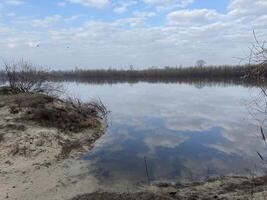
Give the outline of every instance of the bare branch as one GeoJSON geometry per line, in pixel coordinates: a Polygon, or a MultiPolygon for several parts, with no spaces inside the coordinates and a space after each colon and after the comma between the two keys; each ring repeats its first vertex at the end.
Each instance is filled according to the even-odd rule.
{"type": "Polygon", "coordinates": [[[49,79],[48,74],[49,76],[49,71],[42,68],[36,66],[29,62],[22,60],[21,60],[17,62],[7,62],[3,60],[3,62],[7,79],[8,82],[11,89],[13,93],[24,92],[44,93],[49,94],[56,95],[59,93],[63,92],[63,88],[61,84],[55,83],[50,82],[49,79]]]}

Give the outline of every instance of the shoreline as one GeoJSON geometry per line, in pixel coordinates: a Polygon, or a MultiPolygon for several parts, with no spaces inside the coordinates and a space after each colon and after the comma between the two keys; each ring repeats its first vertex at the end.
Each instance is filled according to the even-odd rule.
{"type": "Polygon", "coordinates": [[[265,200],[267,197],[267,176],[257,177],[258,178],[236,177],[225,177],[217,178],[199,182],[193,182],[185,184],[179,183],[155,183],[151,185],[146,186],[138,192],[111,192],[107,191],[101,192],[96,192],[80,195],[70,200],[93,200],[97,199],[102,200],[108,199],[113,200],[150,200],[154,199],[159,200],[212,200],[216,199],[221,200],[251,200],[249,199],[265,200]]]}
{"type": "MultiPolygon", "coordinates": [[[[106,127],[105,121],[92,116],[92,120],[87,117],[83,122],[84,127],[81,131],[70,126],[63,130],[61,125],[57,127],[51,125],[57,125],[52,122],[50,127],[46,121],[39,123],[36,119],[28,120],[28,117],[36,108],[30,106],[26,107],[16,105],[20,97],[25,105],[28,100],[32,102],[35,97],[30,94],[26,96],[24,94],[10,95],[1,95],[0,97],[0,191],[0,199],[16,199],[20,200],[49,199],[68,199],[81,193],[88,192],[88,188],[95,188],[97,180],[93,177],[87,177],[87,180],[79,180],[74,176],[70,175],[79,172],[84,166],[83,161],[77,159],[82,155],[92,149],[96,140],[100,138],[105,132],[106,127]]],[[[67,103],[58,99],[44,103],[44,109],[51,111],[57,109],[67,110],[69,112],[74,112],[67,103]]],[[[37,95],[38,100],[43,101],[47,96],[37,95]]],[[[72,114],[76,117],[79,116],[76,112],[72,114]]],[[[71,116],[63,116],[67,119],[71,116]]]]}
{"type": "Polygon", "coordinates": [[[254,199],[263,199],[267,198],[267,176],[254,178],[238,177],[226,177],[210,179],[200,182],[181,183],[153,182],[148,185],[143,185],[131,192],[111,190],[112,188],[101,186],[98,179],[88,172],[88,161],[79,160],[79,158],[94,147],[95,142],[106,132],[106,122],[94,116],[85,119],[81,118],[84,126],[82,129],[73,127],[77,121],[73,121],[72,117],[81,117],[72,106],[69,102],[66,102],[59,99],[41,95],[29,94],[4,95],[0,92],[0,199],[7,199],[30,200],[38,199],[43,200],[89,200],[98,199],[129,200],[134,199],[147,200],[158,199],[156,200],[175,199],[175,200],[198,199],[208,200],[215,199],[228,200],[237,199],[249,199],[253,196],[254,199]],[[45,112],[49,109],[51,116],[54,116],[54,109],[61,120],[62,115],[65,120],[63,124],[58,121],[50,122],[41,114],[42,118],[31,118],[35,111],[37,105],[37,111],[45,112]]]}

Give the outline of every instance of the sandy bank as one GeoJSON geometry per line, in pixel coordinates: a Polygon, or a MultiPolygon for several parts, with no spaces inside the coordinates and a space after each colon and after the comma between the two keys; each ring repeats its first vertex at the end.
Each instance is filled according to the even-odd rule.
{"type": "Polygon", "coordinates": [[[96,181],[93,177],[89,177],[85,180],[78,180],[77,177],[72,177],[67,175],[69,167],[74,165],[79,169],[83,167],[83,162],[74,160],[92,148],[96,140],[104,134],[105,130],[105,122],[95,114],[84,113],[69,102],[64,101],[44,95],[24,94],[11,95],[7,93],[0,95],[0,199],[16,199],[20,200],[43,199],[67,199],[81,193],[95,191],[96,181]]]}
{"type": "Polygon", "coordinates": [[[243,177],[223,177],[205,181],[185,184],[156,183],[149,186],[143,188],[140,192],[128,193],[100,192],[96,192],[88,194],[81,195],[74,198],[72,200],[115,200],[136,200],[134,199],[143,200],[217,200],[215,199],[222,200],[263,200],[267,199],[267,177],[260,177],[252,179],[247,178],[243,177]]]}

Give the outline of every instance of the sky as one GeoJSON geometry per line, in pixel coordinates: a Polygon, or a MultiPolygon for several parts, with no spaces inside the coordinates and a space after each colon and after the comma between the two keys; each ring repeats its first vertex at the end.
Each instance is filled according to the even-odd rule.
{"type": "Polygon", "coordinates": [[[246,57],[249,53],[249,48],[253,40],[253,29],[260,41],[267,40],[267,0],[123,0],[16,0],[0,0],[0,58],[7,60],[15,60],[22,59],[54,69],[95,68],[128,68],[132,65],[136,68],[145,68],[155,66],[159,67],[170,66],[188,66],[193,65],[201,58],[211,65],[234,64],[239,64],[237,57],[246,57]]]}

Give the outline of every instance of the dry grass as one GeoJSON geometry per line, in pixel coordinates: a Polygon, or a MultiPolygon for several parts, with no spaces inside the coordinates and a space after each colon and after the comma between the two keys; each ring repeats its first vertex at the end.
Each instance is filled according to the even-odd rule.
{"type": "Polygon", "coordinates": [[[24,113],[23,119],[37,122],[43,126],[55,127],[61,130],[65,131],[78,132],[88,128],[95,128],[100,126],[99,118],[106,119],[107,113],[108,113],[104,105],[96,102],[83,103],[78,100],[74,100],[76,101],[70,99],[66,101],[53,97],[44,94],[34,93],[21,93],[13,95],[7,95],[1,96],[1,100],[5,101],[5,104],[9,106],[10,113],[15,114],[20,113],[24,113]]]}
{"type": "Polygon", "coordinates": [[[106,192],[100,193],[102,192],[97,192],[95,193],[82,195],[74,198],[71,200],[108,200],[106,199],[113,200],[169,200],[173,198],[170,198],[170,197],[157,194],[154,194],[149,192],[131,193],[110,193],[106,192]]]}

